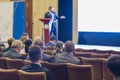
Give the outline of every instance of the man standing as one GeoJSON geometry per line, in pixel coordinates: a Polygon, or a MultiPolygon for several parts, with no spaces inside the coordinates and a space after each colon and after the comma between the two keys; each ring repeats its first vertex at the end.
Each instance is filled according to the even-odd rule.
{"type": "Polygon", "coordinates": [[[46,18],[50,18],[51,19],[48,25],[49,26],[49,30],[50,36],[53,35],[57,37],[56,26],[56,19],[65,19],[65,16],[60,16],[59,18],[54,10],[54,7],[53,6],[49,6],[48,10],[49,8],[49,11],[45,13],[44,17],[46,18]]]}

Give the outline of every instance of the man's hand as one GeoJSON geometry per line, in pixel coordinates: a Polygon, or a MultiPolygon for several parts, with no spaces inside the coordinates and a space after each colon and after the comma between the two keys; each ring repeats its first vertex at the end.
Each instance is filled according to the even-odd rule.
{"type": "Polygon", "coordinates": [[[65,19],[67,17],[64,16],[60,16],[61,19],[65,19]]]}

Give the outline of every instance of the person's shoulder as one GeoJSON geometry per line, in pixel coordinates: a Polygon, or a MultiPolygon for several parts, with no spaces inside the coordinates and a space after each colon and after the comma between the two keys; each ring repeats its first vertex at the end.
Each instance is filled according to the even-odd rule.
{"type": "Polygon", "coordinates": [[[30,66],[31,68],[31,64],[27,65],[26,65],[21,68],[23,70],[25,70],[29,68],[30,66]]]}
{"type": "Polygon", "coordinates": [[[48,10],[46,13],[45,11],[45,14],[49,14],[48,10]]]}

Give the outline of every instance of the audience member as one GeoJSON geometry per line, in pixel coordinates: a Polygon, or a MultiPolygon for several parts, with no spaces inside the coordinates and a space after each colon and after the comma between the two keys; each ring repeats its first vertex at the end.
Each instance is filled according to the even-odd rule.
{"type": "Polygon", "coordinates": [[[25,53],[28,53],[29,51],[29,49],[32,44],[32,39],[29,39],[25,40],[25,53]]]}
{"type": "Polygon", "coordinates": [[[30,61],[31,59],[32,63],[23,67],[22,66],[22,70],[29,72],[45,72],[46,74],[47,80],[52,80],[50,71],[47,69],[42,67],[40,63],[42,59],[42,55],[40,47],[37,45],[35,45],[31,47],[29,53],[30,61]]]}
{"type": "Polygon", "coordinates": [[[54,62],[54,60],[52,56],[47,54],[44,54],[43,51],[44,50],[46,49],[44,45],[44,43],[41,38],[42,37],[36,37],[34,41],[33,40],[33,45],[37,45],[41,48],[42,58],[43,61],[54,62]]]}
{"type": "Polygon", "coordinates": [[[61,41],[57,41],[56,44],[56,54],[62,53],[63,51],[63,42],[61,41]]]}
{"type": "Polygon", "coordinates": [[[112,74],[114,78],[114,80],[120,80],[120,55],[114,55],[109,57],[108,56],[107,65],[108,69],[112,74]]]}
{"type": "Polygon", "coordinates": [[[49,42],[44,45],[46,46],[55,46],[56,44],[56,38],[53,34],[51,37],[50,35],[50,41],[49,42]]]}
{"type": "Polygon", "coordinates": [[[22,40],[22,48],[26,47],[25,46],[24,41],[25,43],[25,40],[29,39],[29,34],[27,33],[23,33],[20,39],[21,42],[22,40]]]}
{"type": "Polygon", "coordinates": [[[60,54],[56,54],[55,58],[55,62],[58,63],[70,63],[77,64],[81,64],[80,60],[73,55],[73,52],[75,48],[73,42],[71,41],[66,41],[65,44],[65,52],[64,52],[60,54]]]}
{"type": "Polygon", "coordinates": [[[13,59],[24,59],[22,55],[19,54],[21,50],[22,46],[22,42],[18,40],[16,40],[12,42],[11,49],[8,51],[4,53],[3,52],[3,57],[7,57],[13,59]]]}
{"type": "Polygon", "coordinates": [[[10,38],[7,40],[8,46],[8,47],[2,50],[2,52],[6,52],[10,50],[11,48],[12,42],[16,39],[12,38],[10,38]]]}
{"type": "Polygon", "coordinates": [[[25,45],[24,49],[23,47],[20,53],[22,55],[27,59],[29,59],[29,54],[28,56],[29,49],[32,44],[32,39],[26,39],[24,43],[25,45]]]}
{"type": "Polygon", "coordinates": [[[35,45],[39,45],[42,50],[46,49],[43,41],[41,37],[39,36],[38,36],[34,39],[33,44],[35,45]]]}

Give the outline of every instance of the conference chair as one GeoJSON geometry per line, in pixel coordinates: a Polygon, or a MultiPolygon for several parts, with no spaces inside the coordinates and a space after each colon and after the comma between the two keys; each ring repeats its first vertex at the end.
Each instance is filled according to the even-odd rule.
{"type": "Polygon", "coordinates": [[[2,57],[3,52],[0,52],[0,57],[2,57]]]}
{"type": "Polygon", "coordinates": [[[17,69],[0,69],[0,80],[19,80],[18,73],[17,74],[17,69]]]}
{"type": "Polygon", "coordinates": [[[109,53],[97,54],[99,53],[92,53],[91,56],[91,58],[108,58],[109,57],[109,53]]]}
{"type": "Polygon", "coordinates": [[[0,57],[0,68],[5,69],[7,69],[6,60],[4,57],[0,57]]]}
{"type": "Polygon", "coordinates": [[[8,70],[9,69],[21,69],[24,65],[24,64],[23,60],[19,59],[14,59],[6,58],[6,62],[8,70]]]}
{"type": "Polygon", "coordinates": [[[43,50],[43,52],[44,54],[55,55],[56,50],[43,50]]]}
{"type": "Polygon", "coordinates": [[[102,80],[103,79],[102,66],[102,62],[101,58],[87,58],[83,57],[81,58],[82,60],[82,64],[85,65],[92,65],[93,66],[94,80],[102,80]]]}
{"type": "Polygon", "coordinates": [[[46,80],[46,77],[45,72],[27,72],[20,70],[18,70],[19,80],[46,80]]]}
{"type": "Polygon", "coordinates": [[[79,57],[85,57],[90,58],[92,53],[93,52],[76,52],[75,51],[74,56],[79,57]]]}
{"type": "Polygon", "coordinates": [[[69,63],[68,65],[67,63],[68,72],[69,80],[94,80],[93,72],[93,68],[92,65],[78,65],[69,63]]]}
{"type": "Polygon", "coordinates": [[[67,65],[62,63],[57,64],[59,63],[54,63],[44,62],[40,64],[42,65],[42,66],[50,70],[52,74],[53,80],[68,80],[68,74],[67,65]]]}
{"type": "Polygon", "coordinates": [[[29,60],[23,60],[24,64],[25,65],[29,65],[27,64],[33,63],[29,60]]]}
{"type": "Polygon", "coordinates": [[[49,50],[56,50],[56,47],[54,46],[46,46],[46,49],[49,50]]]}
{"type": "Polygon", "coordinates": [[[103,80],[113,80],[112,73],[111,75],[107,68],[107,59],[102,59],[102,66],[103,76],[103,80]]]}

